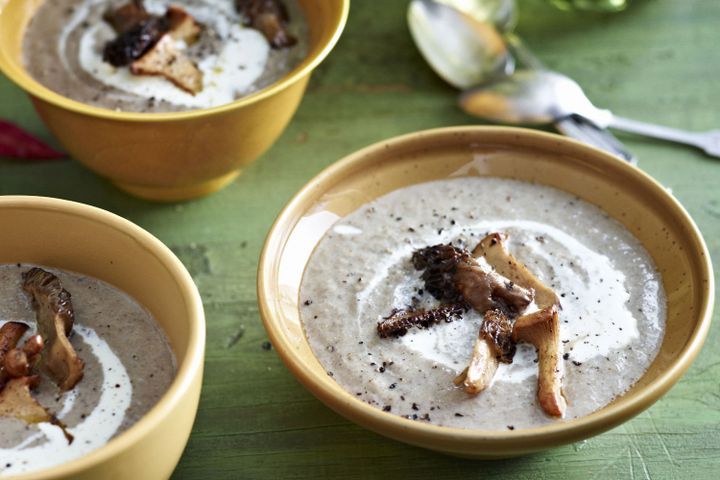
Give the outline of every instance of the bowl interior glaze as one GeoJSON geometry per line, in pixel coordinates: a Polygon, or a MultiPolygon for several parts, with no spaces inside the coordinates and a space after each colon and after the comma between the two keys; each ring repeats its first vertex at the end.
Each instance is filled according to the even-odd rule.
{"type": "Polygon", "coordinates": [[[295,196],[280,215],[267,238],[259,269],[258,290],[261,314],[274,346],[290,369],[310,391],[329,406],[350,419],[380,433],[408,443],[465,457],[496,458],[523,454],[575,441],[608,430],[650,406],[680,378],[700,349],[710,324],[714,288],[711,262],[700,232],[680,204],[658,183],[638,169],[603,152],[560,136],[530,130],[502,127],[455,127],[414,133],[372,145],[341,160],[314,178],[295,196]],[[632,232],[651,254],[662,276],[668,300],[666,333],[659,354],[643,377],[625,394],[606,407],[586,417],[536,428],[507,432],[457,429],[415,422],[373,408],[342,389],[326,373],[309,348],[299,317],[299,285],[308,259],[321,237],[335,221],[383,194],[408,185],[455,176],[489,176],[511,178],[547,185],[572,193],[602,208],[632,232]]]}

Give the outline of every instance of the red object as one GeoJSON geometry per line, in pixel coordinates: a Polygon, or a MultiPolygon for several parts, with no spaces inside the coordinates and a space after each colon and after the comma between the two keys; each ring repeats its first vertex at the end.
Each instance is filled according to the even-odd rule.
{"type": "Polygon", "coordinates": [[[68,155],[64,153],[56,150],[17,126],[4,120],[0,120],[0,157],[6,157],[19,159],[38,160],[52,160],[64,158],[68,155]]]}

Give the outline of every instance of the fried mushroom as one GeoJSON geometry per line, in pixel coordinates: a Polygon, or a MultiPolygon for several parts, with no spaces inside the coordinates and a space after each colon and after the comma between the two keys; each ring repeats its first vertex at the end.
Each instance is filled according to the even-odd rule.
{"type": "Polygon", "coordinates": [[[411,259],[414,269],[422,271],[421,278],[424,283],[424,289],[440,302],[456,304],[464,302],[463,296],[456,287],[454,279],[457,266],[461,263],[470,261],[470,257],[467,251],[448,244],[440,244],[419,249],[414,252],[411,259]]]}
{"type": "Polygon", "coordinates": [[[19,341],[29,328],[29,326],[23,323],[17,322],[7,322],[0,327],[0,366],[3,362],[5,356],[12,348],[13,350],[19,341]]]}
{"type": "Polygon", "coordinates": [[[517,318],[512,331],[512,339],[516,342],[522,342],[534,345],[537,349],[538,361],[538,382],[537,399],[543,410],[550,416],[563,418],[568,404],[562,392],[561,347],[559,333],[559,323],[557,306],[553,305],[544,309],[517,318]]]}
{"type": "Polygon", "coordinates": [[[200,24],[185,10],[179,7],[171,5],[167,10],[165,16],[168,22],[169,28],[169,33],[173,39],[183,41],[189,45],[195,42],[201,34],[202,28],[200,24]]]}
{"type": "Polygon", "coordinates": [[[42,269],[35,267],[23,274],[23,288],[26,293],[31,296],[36,313],[38,330],[46,347],[42,351],[40,364],[61,390],[66,391],[72,389],[82,379],[84,364],[75,351],[68,338],[72,331],[74,320],[74,314],[70,293],[62,287],[58,278],[54,275],[42,269]]]}
{"type": "Polygon", "coordinates": [[[449,323],[455,319],[460,318],[465,310],[462,305],[442,305],[434,309],[426,310],[405,310],[395,309],[389,316],[384,318],[377,326],[378,335],[382,338],[403,336],[407,333],[408,329],[413,327],[421,329],[427,328],[431,325],[442,322],[449,323]]]}
{"type": "Polygon", "coordinates": [[[417,250],[411,258],[416,270],[423,270],[422,277],[425,289],[440,301],[450,303],[467,303],[483,315],[487,310],[500,309],[512,317],[520,313],[533,301],[533,291],[519,286],[476,260],[467,251],[448,244],[440,244],[417,250]]]}
{"type": "Polygon", "coordinates": [[[0,417],[8,417],[15,418],[29,424],[33,424],[47,422],[59,427],[70,444],[73,442],[73,436],[67,431],[66,426],[53,415],[48,412],[31,394],[31,388],[33,388],[39,383],[39,376],[24,376],[19,378],[14,378],[8,381],[4,388],[0,392],[0,417]]]}
{"type": "MultiPolygon", "coordinates": [[[[103,60],[116,67],[127,66],[153,52],[157,58],[158,51],[155,47],[168,35],[174,40],[183,41],[189,45],[195,42],[201,33],[203,27],[185,10],[176,6],[169,6],[164,16],[149,14],[141,1],[135,0],[116,9],[107,12],[102,18],[110,24],[118,35],[115,39],[106,44],[103,51],[103,60]]],[[[181,52],[178,51],[170,59],[173,63],[181,52]]],[[[162,51],[168,50],[164,47],[162,51]]]]}
{"type": "Polygon", "coordinates": [[[9,353],[16,349],[16,345],[29,328],[26,324],[18,322],[6,322],[0,329],[0,391],[11,376],[6,370],[5,365],[6,359],[9,353]]]}
{"type": "Polygon", "coordinates": [[[479,334],[474,346],[469,366],[455,380],[455,385],[463,385],[467,393],[476,394],[487,388],[490,384],[500,361],[510,363],[516,349],[511,338],[512,326],[511,319],[523,312],[533,300],[534,291],[515,284],[492,269],[484,262],[480,262],[471,256],[467,251],[448,244],[439,244],[414,251],[412,261],[415,268],[423,271],[421,277],[424,281],[424,288],[440,301],[470,306],[478,312],[484,315],[479,334]]]}
{"type": "Polygon", "coordinates": [[[174,46],[173,39],[169,36],[164,36],[152,49],[140,58],[132,63],[130,69],[132,74],[141,75],[162,76],[173,83],[179,88],[193,95],[201,91],[203,87],[203,75],[196,65],[184,54],[174,46]]]}
{"type": "Polygon", "coordinates": [[[523,264],[516,259],[507,249],[505,242],[507,235],[497,232],[493,232],[484,237],[472,252],[474,258],[484,258],[491,267],[499,274],[507,278],[515,284],[534,291],[536,304],[542,309],[554,305],[560,306],[559,298],[553,290],[546,286],[523,264]]]}
{"type": "MultiPolygon", "coordinates": [[[[22,348],[14,348],[8,351],[0,364],[6,377],[17,378],[30,375],[39,360],[41,351],[45,345],[40,335],[34,335],[25,342],[22,348]]],[[[1,378],[4,373],[0,373],[1,378]]]]}
{"type": "Polygon", "coordinates": [[[281,0],[235,0],[236,10],[244,16],[244,24],[260,31],[274,49],[278,49],[290,47],[297,43],[297,39],[287,30],[287,26],[290,20],[287,9],[281,0]]]}
{"type": "Polygon", "coordinates": [[[458,386],[462,384],[466,392],[470,394],[477,394],[489,387],[500,363],[511,363],[516,349],[515,344],[512,340],[512,322],[502,311],[496,309],[486,311],[481,325],[480,332],[474,346],[468,367],[453,381],[458,386]]]}
{"type": "Polygon", "coordinates": [[[454,278],[456,286],[466,301],[476,310],[481,313],[497,309],[511,317],[515,317],[524,311],[533,300],[534,292],[518,285],[494,271],[486,269],[476,263],[466,262],[458,265],[454,278]]]}
{"type": "Polygon", "coordinates": [[[102,19],[109,24],[117,34],[121,35],[138,25],[150,19],[153,16],[145,9],[143,0],[133,0],[117,8],[106,11],[102,19]]]}
{"type": "Polygon", "coordinates": [[[120,67],[129,65],[134,61],[144,56],[160,41],[169,30],[169,22],[163,17],[151,17],[146,20],[139,23],[133,26],[113,40],[109,41],[105,46],[103,52],[103,61],[104,61],[116,67],[120,67]]]}

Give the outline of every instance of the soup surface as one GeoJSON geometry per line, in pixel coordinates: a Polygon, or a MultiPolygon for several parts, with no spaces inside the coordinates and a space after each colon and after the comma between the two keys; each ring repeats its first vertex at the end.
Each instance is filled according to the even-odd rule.
{"type": "Polygon", "coordinates": [[[151,14],[162,15],[169,6],[177,6],[187,11],[203,27],[198,40],[192,44],[177,47],[202,71],[202,90],[194,95],[183,90],[161,76],[133,75],[127,66],[116,67],[103,60],[103,47],[117,35],[103,17],[108,10],[127,4],[130,0],[53,0],[44,2],[33,17],[26,31],[23,46],[23,55],[26,68],[35,79],[57,93],[87,104],[121,111],[142,112],[169,112],[212,107],[229,103],[274,83],[298,65],[307,54],[307,26],[296,0],[282,0],[289,13],[288,29],[298,42],[287,48],[273,49],[260,31],[242,25],[243,16],[236,10],[233,0],[144,0],[144,6],[151,14]]]}
{"type": "Polygon", "coordinates": [[[666,304],[661,278],[647,252],[633,235],[601,209],[567,193],[545,186],[507,179],[468,177],[424,183],[397,190],[365,205],[336,223],[318,244],[307,265],[300,292],[301,319],[311,347],[324,368],[346,390],[371,405],[391,413],[444,426],[497,430],[535,427],[558,421],[547,416],[537,404],[537,356],[534,346],[520,343],[512,364],[501,363],[491,386],[480,394],[472,396],[452,383],[468,364],[483,316],[471,309],[451,323],[442,322],[424,329],[410,328],[404,336],[380,339],[376,326],[395,309],[432,308],[439,302],[423,289],[423,281],[410,260],[415,249],[446,242],[470,250],[489,232],[505,232],[509,251],[560,297],[561,309],[559,315],[563,385],[568,404],[565,419],[584,416],[608,404],[638,381],[656,356],[663,338],[666,304]]]}
{"type": "MultiPolygon", "coordinates": [[[[175,359],[167,339],[149,312],[125,293],[102,281],[75,273],[46,268],[56,275],[65,289],[70,292],[76,320],[69,340],[84,364],[84,376],[73,389],[63,393],[44,373],[33,395],[39,403],[66,425],[74,439],[70,445],[59,427],[48,423],[28,425],[24,421],[0,416],[0,476],[32,471],[63,463],[82,456],[100,447],[135,423],[153,407],[169,387],[176,373],[175,359]]],[[[26,323],[31,326],[26,336],[36,333],[36,315],[31,301],[22,288],[22,273],[28,271],[33,265],[0,265],[0,326],[9,321],[26,323]]]]}

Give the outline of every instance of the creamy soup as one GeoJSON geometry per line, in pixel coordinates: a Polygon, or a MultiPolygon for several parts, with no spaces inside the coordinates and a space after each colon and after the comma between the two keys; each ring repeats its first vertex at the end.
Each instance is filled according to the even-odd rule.
{"type": "Polygon", "coordinates": [[[558,421],[544,414],[537,402],[537,358],[534,346],[519,343],[512,364],[500,364],[492,385],[476,397],[453,385],[453,379],[467,366],[483,316],[471,309],[458,320],[421,329],[412,328],[399,338],[379,338],[376,325],[393,311],[413,305],[429,309],[439,303],[423,289],[423,282],[411,262],[413,251],[431,245],[450,242],[470,250],[489,232],[506,232],[508,249],[561,298],[560,331],[564,393],[568,403],[566,420],[583,416],[603,407],[634,384],[654,360],[663,338],[666,304],[661,278],[647,252],[636,238],[604,211],[568,193],[545,186],[498,178],[458,178],[421,184],[397,190],[367,204],[336,223],[317,246],[306,267],[300,290],[301,317],[309,343],[328,374],[352,395],[380,409],[415,420],[453,427],[497,430],[530,428],[558,421]]]}
{"type": "MultiPolygon", "coordinates": [[[[71,293],[75,316],[71,343],[84,365],[84,376],[74,388],[64,393],[44,374],[34,395],[38,402],[67,426],[74,439],[70,445],[59,427],[46,423],[29,425],[17,419],[0,416],[0,476],[32,471],[60,464],[82,456],[100,447],[135,423],[152,408],[169,387],[176,372],[175,360],[166,337],[148,311],[123,292],[100,280],[70,272],[46,269],[56,275],[65,289],[71,293]]],[[[23,291],[21,274],[33,266],[26,265],[0,265],[0,326],[9,321],[22,322],[32,326],[25,337],[35,333],[36,318],[30,299],[23,291]]]]}
{"type": "Polygon", "coordinates": [[[259,30],[242,26],[242,15],[236,11],[233,0],[147,0],[143,3],[148,12],[161,16],[170,5],[182,7],[203,27],[197,43],[178,46],[197,66],[203,75],[203,90],[194,95],[182,90],[166,79],[158,76],[132,75],[128,67],[115,67],[103,60],[103,47],[117,35],[103,17],[108,10],[126,4],[130,0],[51,0],[43,3],[29,24],[23,44],[23,58],[29,73],[41,83],[60,94],[84,103],[117,110],[139,112],[168,112],[211,107],[226,104],[267,86],[281,78],[301,62],[307,53],[307,27],[301,10],[295,0],[282,0],[290,15],[288,30],[297,38],[297,43],[289,48],[273,49],[259,30]]]}

